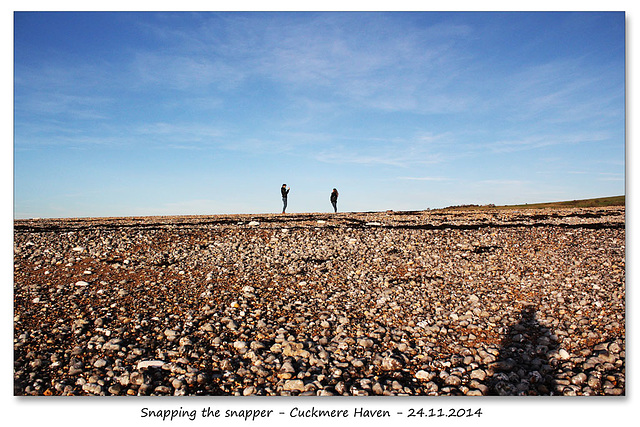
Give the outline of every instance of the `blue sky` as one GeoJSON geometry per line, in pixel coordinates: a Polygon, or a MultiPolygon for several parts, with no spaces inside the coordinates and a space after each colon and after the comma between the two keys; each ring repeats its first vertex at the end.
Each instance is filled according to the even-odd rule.
{"type": "Polygon", "coordinates": [[[340,190],[339,211],[419,210],[462,204],[516,204],[619,195],[625,194],[625,13],[441,13],[429,12],[389,13],[63,13],[15,13],[14,30],[14,212],[15,218],[250,213],[280,212],[279,187],[285,182],[291,187],[288,212],[329,212],[331,188],[340,190]]]}

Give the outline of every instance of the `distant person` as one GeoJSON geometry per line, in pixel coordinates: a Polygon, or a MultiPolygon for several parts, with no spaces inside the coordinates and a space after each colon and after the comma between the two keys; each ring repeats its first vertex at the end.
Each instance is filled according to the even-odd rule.
{"type": "Polygon", "coordinates": [[[333,188],[333,190],[331,193],[330,199],[331,203],[332,204],[334,209],[334,213],[337,213],[337,206],[338,192],[336,188],[333,188]]]}
{"type": "Polygon", "coordinates": [[[282,212],[284,215],[287,205],[287,197],[290,190],[291,189],[287,187],[286,184],[283,184],[281,188],[281,192],[283,204],[283,208],[282,212]]]}

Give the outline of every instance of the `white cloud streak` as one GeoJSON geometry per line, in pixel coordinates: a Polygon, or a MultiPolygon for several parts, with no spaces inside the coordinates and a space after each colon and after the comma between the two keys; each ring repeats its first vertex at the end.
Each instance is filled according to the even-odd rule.
{"type": "MultiPolygon", "coordinates": [[[[469,105],[468,97],[461,92],[452,94],[451,89],[467,55],[451,48],[456,39],[468,37],[472,30],[469,26],[439,24],[435,26],[417,27],[409,31],[387,15],[316,14],[301,20],[290,14],[288,19],[272,16],[229,15],[221,19],[218,15],[208,16],[203,24],[189,30],[171,31],[167,47],[161,52],[138,53],[133,66],[142,83],[161,84],[178,89],[213,86],[221,90],[235,89],[257,78],[284,87],[292,96],[297,93],[314,94],[315,101],[350,104],[388,111],[417,111],[428,112],[459,111],[469,105]]],[[[155,33],[162,34],[164,29],[158,28],[155,33]]]]}
{"type": "Polygon", "coordinates": [[[396,179],[400,180],[421,181],[449,181],[453,180],[451,178],[439,177],[399,177],[396,179]]]}
{"type": "Polygon", "coordinates": [[[511,152],[529,150],[558,145],[571,145],[585,143],[608,141],[611,137],[609,134],[601,132],[599,133],[583,133],[551,134],[533,135],[522,138],[500,140],[486,144],[485,147],[494,152],[511,152]]]}

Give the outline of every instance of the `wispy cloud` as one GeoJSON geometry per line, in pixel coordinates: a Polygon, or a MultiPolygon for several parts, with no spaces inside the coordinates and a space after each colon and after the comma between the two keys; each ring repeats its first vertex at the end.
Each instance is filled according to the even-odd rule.
{"type": "Polygon", "coordinates": [[[623,174],[617,173],[599,173],[599,175],[598,180],[603,181],[623,181],[625,180],[625,176],[623,174]]]}
{"type": "Polygon", "coordinates": [[[23,115],[35,115],[39,117],[62,118],[66,120],[80,120],[84,121],[93,120],[104,120],[110,117],[109,109],[115,104],[114,99],[106,96],[86,95],[77,94],[72,91],[67,92],[43,89],[39,91],[29,89],[27,94],[23,94],[19,89],[16,96],[19,100],[16,107],[16,114],[19,119],[23,115]]]}
{"type": "Polygon", "coordinates": [[[499,179],[490,179],[488,180],[481,180],[476,182],[476,184],[483,186],[489,185],[494,186],[520,186],[529,185],[533,183],[531,181],[523,180],[499,179]]]}
{"type": "Polygon", "coordinates": [[[180,90],[201,90],[208,87],[212,87],[219,90],[231,90],[246,78],[246,72],[244,68],[228,64],[223,58],[197,57],[182,56],[177,54],[171,54],[151,52],[139,53],[131,66],[133,72],[136,77],[134,81],[142,90],[159,86],[180,90]]]}
{"type": "Polygon", "coordinates": [[[315,157],[318,161],[336,164],[354,164],[374,166],[379,165],[402,167],[406,167],[406,159],[402,158],[393,158],[383,155],[374,155],[363,153],[349,152],[343,151],[338,152],[334,151],[329,152],[329,151],[318,153],[315,157]]]}
{"type": "Polygon", "coordinates": [[[508,139],[492,142],[485,145],[486,147],[495,152],[510,152],[527,150],[531,150],[544,147],[558,145],[569,145],[610,140],[611,136],[607,132],[577,133],[570,132],[565,134],[561,133],[555,134],[532,135],[515,139],[508,139]]]}
{"type": "Polygon", "coordinates": [[[195,125],[191,123],[179,123],[157,122],[140,125],[133,129],[134,134],[140,135],[164,137],[169,139],[188,140],[196,140],[218,138],[226,133],[218,127],[205,125],[195,125]]]}
{"type": "Polygon", "coordinates": [[[189,29],[173,30],[158,27],[153,33],[165,36],[168,44],[162,52],[145,52],[137,54],[133,67],[141,82],[152,85],[160,84],[179,89],[211,86],[223,90],[251,84],[256,79],[279,87],[293,96],[303,93],[318,102],[329,102],[389,111],[447,112],[464,110],[470,101],[464,91],[452,92],[463,61],[468,60],[467,54],[451,48],[455,41],[463,39],[473,32],[471,26],[443,24],[419,26],[407,31],[406,22],[384,14],[353,15],[328,13],[307,15],[302,19],[295,14],[284,17],[259,15],[209,16],[203,18],[202,24],[189,29]],[[211,26],[216,26],[219,31],[211,32],[211,26]],[[166,38],[165,30],[173,36],[166,38]]]}
{"type": "Polygon", "coordinates": [[[492,110],[509,111],[508,119],[522,122],[533,120],[550,124],[588,122],[594,120],[601,122],[605,117],[608,121],[613,117],[619,118],[620,112],[624,107],[621,87],[612,86],[612,81],[618,81],[612,73],[616,72],[604,66],[596,71],[593,64],[587,65],[582,58],[568,57],[558,60],[527,65],[507,73],[498,74],[495,80],[487,87],[500,90],[487,99],[486,107],[492,110]]]}
{"type": "Polygon", "coordinates": [[[439,177],[399,177],[396,179],[403,180],[426,181],[449,181],[453,180],[451,178],[439,177]]]}
{"type": "Polygon", "coordinates": [[[388,165],[404,168],[419,165],[431,165],[445,162],[455,156],[450,154],[450,148],[446,143],[447,135],[440,135],[424,134],[409,138],[394,138],[344,137],[336,136],[330,141],[331,149],[321,148],[314,157],[319,161],[337,164],[388,165]]]}
{"type": "Polygon", "coordinates": [[[64,123],[49,123],[37,124],[32,128],[26,128],[20,132],[21,137],[20,144],[16,145],[16,150],[47,146],[52,146],[72,148],[87,148],[99,146],[105,147],[133,149],[138,148],[162,148],[199,149],[223,146],[224,137],[228,134],[226,130],[219,127],[189,123],[178,123],[155,122],[116,127],[109,124],[103,124],[89,128],[83,127],[74,127],[64,123]]]}

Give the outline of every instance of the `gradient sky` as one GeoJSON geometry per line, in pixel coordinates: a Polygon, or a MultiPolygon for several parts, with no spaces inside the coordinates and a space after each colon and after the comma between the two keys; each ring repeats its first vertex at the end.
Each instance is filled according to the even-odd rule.
{"type": "Polygon", "coordinates": [[[285,182],[291,187],[288,212],[329,212],[331,188],[340,190],[339,211],[418,210],[464,204],[513,204],[625,195],[625,13],[426,13],[15,13],[14,100],[14,214],[16,218],[251,213],[280,212],[280,187],[285,182]]]}

